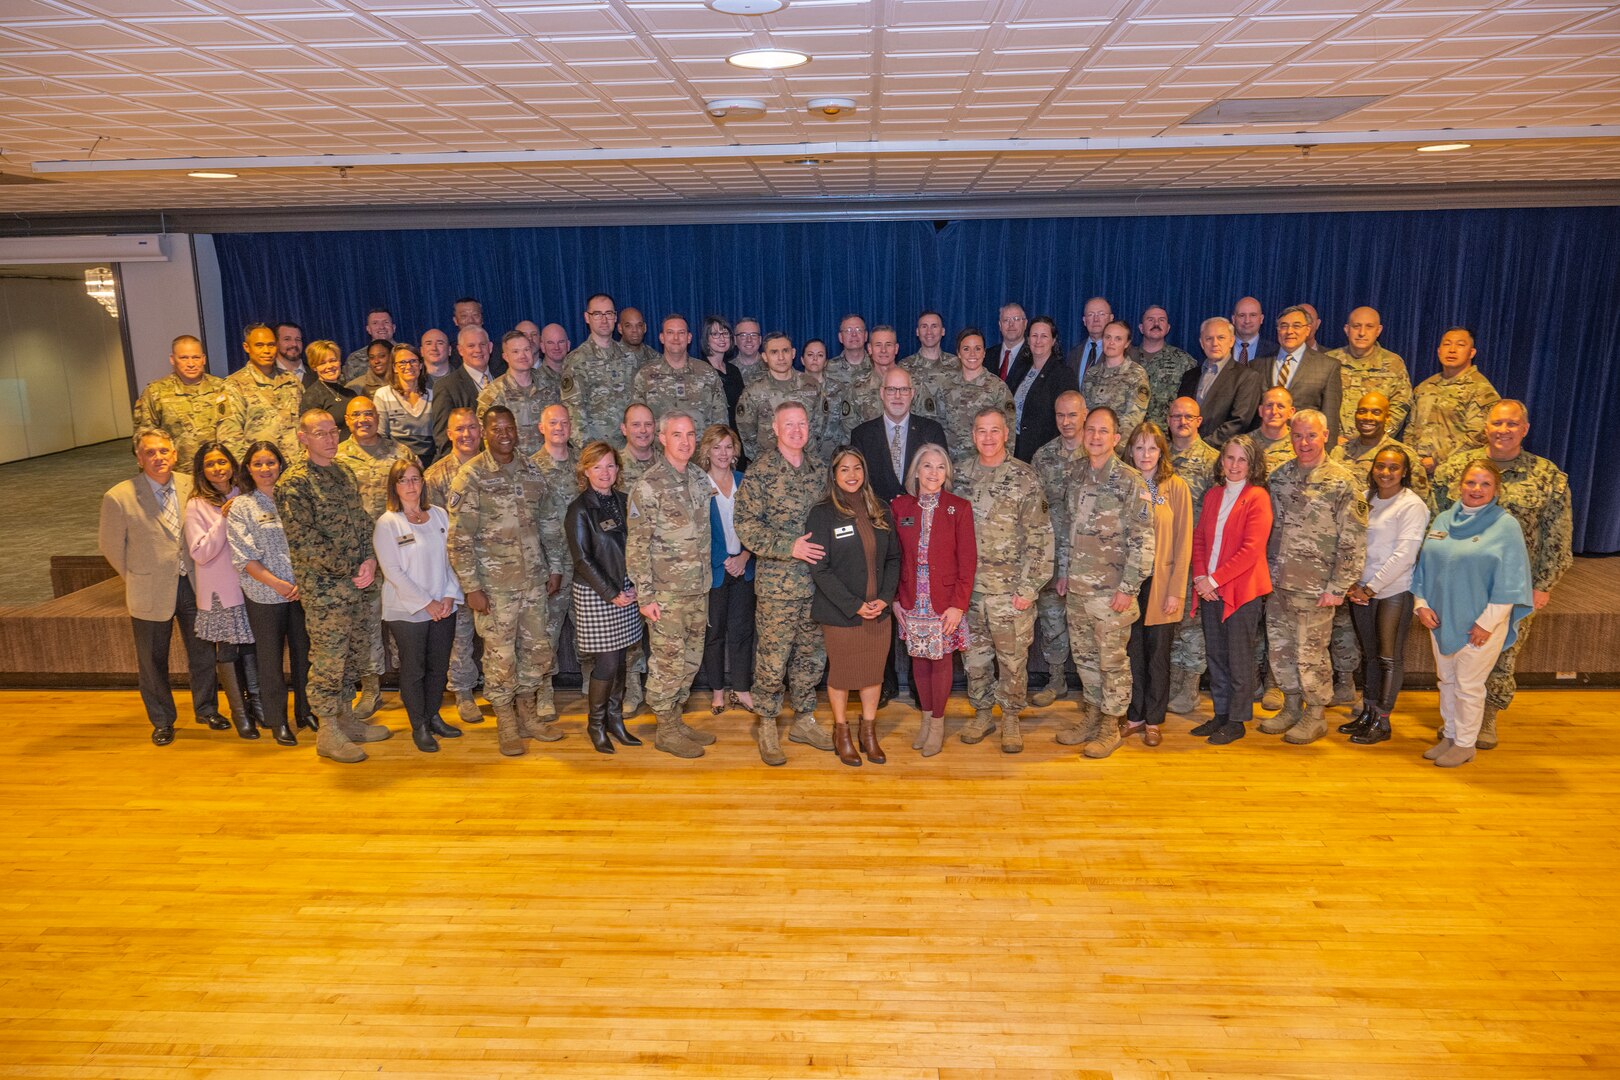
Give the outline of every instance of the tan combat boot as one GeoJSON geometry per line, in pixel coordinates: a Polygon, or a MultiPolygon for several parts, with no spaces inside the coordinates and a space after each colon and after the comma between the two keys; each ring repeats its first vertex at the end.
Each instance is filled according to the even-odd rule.
{"type": "Polygon", "coordinates": [[[1276,711],[1282,709],[1285,703],[1285,695],[1268,670],[1263,685],[1263,692],[1260,702],[1261,708],[1267,711],[1276,711]]]}
{"type": "Polygon", "coordinates": [[[1059,730],[1054,738],[1056,743],[1067,746],[1085,744],[1095,739],[1100,723],[1100,712],[1097,706],[1083,699],[1081,705],[1079,716],[1076,722],[1059,730]]]}
{"type": "Polygon", "coordinates": [[[1261,721],[1258,726],[1261,732],[1267,734],[1283,734],[1299,723],[1302,717],[1302,699],[1300,694],[1285,694],[1283,705],[1278,713],[1261,721]]]}
{"type": "Polygon", "coordinates": [[[339,724],[329,721],[322,724],[318,730],[315,747],[318,756],[342,763],[356,763],[366,760],[368,755],[351,741],[343,732],[339,724]]]}
{"type": "Polygon", "coordinates": [[[1051,676],[1048,684],[1030,695],[1029,701],[1032,706],[1040,708],[1048,707],[1056,701],[1066,698],[1069,692],[1066,676],[1061,672],[1051,676]]]}
{"type": "Polygon", "coordinates": [[[756,741],[761,759],[766,765],[777,766],[785,764],[787,759],[780,746],[779,739],[778,720],[773,717],[759,717],[757,721],[756,741]]]}
{"type": "Polygon", "coordinates": [[[694,728],[686,723],[678,710],[674,719],[683,735],[691,742],[700,746],[706,746],[713,745],[717,740],[717,736],[711,733],[694,728]]]}
{"type": "Polygon", "coordinates": [[[1482,750],[1492,750],[1498,745],[1497,728],[1497,721],[1498,709],[1487,704],[1483,710],[1481,726],[1475,744],[1475,749],[1482,750]]]}
{"type": "Polygon", "coordinates": [[[829,751],[833,750],[833,741],[831,733],[821,727],[813,713],[799,713],[795,717],[788,734],[788,740],[812,746],[817,750],[829,751]]]}
{"type": "Polygon", "coordinates": [[[479,724],[484,722],[484,716],[477,702],[475,693],[471,691],[457,692],[456,698],[458,718],[461,722],[469,724],[479,724]]]}
{"type": "Polygon", "coordinates": [[[1010,754],[1020,753],[1024,747],[1019,716],[1016,712],[1010,715],[1004,715],[1002,724],[1001,737],[1001,749],[1003,753],[1010,754]]]}
{"type": "Polygon", "coordinates": [[[1298,723],[1289,728],[1283,736],[1283,741],[1296,745],[1303,745],[1313,742],[1327,734],[1327,725],[1324,716],[1324,706],[1316,705],[1306,705],[1302,719],[1298,723]]]}
{"type": "Polygon", "coordinates": [[[656,749],[680,758],[689,759],[697,758],[704,755],[703,748],[686,737],[680,729],[677,717],[672,713],[657,717],[654,744],[656,749]]]}
{"type": "Polygon", "coordinates": [[[348,740],[357,744],[385,741],[393,736],[392,730],[382,725],[367,723],[364,719],[350,712],[338,718],[337,725],[348,740]]]}
{"type": "Polygon", "coordinates": [[[380,705],[380,677],[374,674],[362,676],[360,696],[353,706],[353,713],[357,719],[366,720],[376,713],[380,705]]]}
{"type": "Polygon", "coordinates": [[[1126,717],[1101,714],[1099,709],[1099,722],[1095,737],[1083,745],[1082,752],[1085,757],[1092,759],[1103,759],[1111,755],[1123,742],[1123,731],[1126,724],[1126,717]]]}
{"type": "Polygon", "coordinates": [[[549,716],[543,715],[540,708],[539,695],[547,692],[543,689],[536,692],[520,691],[514,700],[520,738],[545,742],[555,742],[564,738],[564,732],[555,725],[555,713],[547,694],[546,704],[549,716]]]}
{"type": "Polygon", "coordinates": [[[1199,673],[1178,667],[1171,667],[1171,695],[1167,707],[1168,711],[1180,715],[1186,715],[1195,711],[1198,704],[1198,695],[1199,673]]]}
{"type": "Polygon", "coordinates": [[[492,704],[496,720],[496,727],[499,751],[502,755],[512,757],[524,755],[526,751],[521,730],[521,723],[514,702],[508,702],[504,704],[492,704]]]}
{"type": "Polygon", "coordinates": [[[976,744],[995,731],[996,727],[991,710],[986,709],[977,711],[972,719],[966,722],[959,732],[959,740],[965,744],[976,744]]]}

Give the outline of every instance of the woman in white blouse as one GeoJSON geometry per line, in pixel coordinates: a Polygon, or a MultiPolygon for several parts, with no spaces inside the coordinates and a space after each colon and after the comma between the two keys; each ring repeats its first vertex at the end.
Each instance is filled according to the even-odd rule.
{"type": "Polygon", "coordinates": [[[409,345],[396,345],[392,355],[392,376],[388,385],[378,388],[371,397],[379,415],[378,433],[401,442],[417,454],[424,465],[431,464],[436,451],[431,410],[432,391],[426,387],[423,363],[418,350],[409,345]]]}
{"type": "Polygon", "coordinates": [[[450,566],[447,553],[448,516],[443,508],[423,505],[423,473],[415,459],[395,461],[388,475],[385,510],[374,528],[374,548],[383,577],[382,616],[399,649],[400,695],[408,714],[415,746],[425,753],[439,750],[435,737],[460,737],[461,731],[445,723],[438,715],[448,676],[449,659],[454,639],[457,610],[464,601],[464,594],[450,566]]]}
{"type": "Polygon", "coordinates": [[[1364,700],[1361,714],[1337,729],[1355,743],[1369,746],[1391,738],[1390,715],[1403,682],[1405,642],[1413,615],[1412,576],[1430,517],[1427,505],[1411,488],[1412,464],[1404,451],[1393,446],[1377,453],[1371,468],[1366,557],[1361,581],[1345,593],[1364,661],[1364,700]]]}
{"type": "Polygon", "coordinates": [[[700,466],[706,470],[715,493],[710,505],[711,531],[711,581],[702,668],[704,680],[712,692],[711,713],[720,714],[731,704],[753,709],[751,690],[755,631],[754,563],[752,554],[741,545],[733,524],[736,489],[744,474],[734,468],[741,440],[729,426],[716,424],[709,427],[702,436],[697,456],[700,466]]]}

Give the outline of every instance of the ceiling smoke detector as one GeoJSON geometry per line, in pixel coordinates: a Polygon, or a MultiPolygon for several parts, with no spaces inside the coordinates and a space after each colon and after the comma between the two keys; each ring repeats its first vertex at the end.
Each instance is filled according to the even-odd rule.
{"type": "Polygon", "coordinates": [[[766,113],[766,104],[759,99],[740,97],[725,97],[705,101],[705,109],[711,117],[718,120],[758,119],[766,113]]]}
{"type": "Polygon", "coordinates": [[[830,119],[835,118],[855,110],[856,104],[854,100],[846,97],[820,97],[811,100],[807,103],[807,107],[811,113],[830,119]]]}

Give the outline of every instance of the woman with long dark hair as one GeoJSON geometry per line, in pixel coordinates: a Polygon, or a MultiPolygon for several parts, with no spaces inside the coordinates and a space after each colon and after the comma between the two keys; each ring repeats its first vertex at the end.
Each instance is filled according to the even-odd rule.
{"type": "Polygon", "coordinates": [[[1162,740],[1161,727],[1167,711],[1170,686],[1170,652],[1175,629],[1180,623],[1182,605],[1187,589],[1194,530],[1194,508],[1189,486],[1174,472],[1169,444],[1162,429],[1152,422],[1141,422],[1130,435],[1127,448],[1128,459],[1142,475],[1152,501],[1155,550],[1154,563],[1138,590],[1139,614],[1131,629],[1127,650],[1132,672],[1132,690],[1125,735],[1140,734],[1145,746],[1158,746],[1162,740]]]}
{"type": "Polygon", "coordinates": [[[226,514],[234,499],[242,493],[236,485],[239,464],[224,443],[210,440],[198,447],[193,462],[194,487],[184,509],[184,539],[195,565],[194,584],[197,600],[196,637],[215,644],[217,677],[231,711],[231,719],[241,739],[259,739],[255,719],[258,714],[249,695],[257,691],[256,671],[250,676],[240,647],[254,641],[231,551],[226,514]]]}

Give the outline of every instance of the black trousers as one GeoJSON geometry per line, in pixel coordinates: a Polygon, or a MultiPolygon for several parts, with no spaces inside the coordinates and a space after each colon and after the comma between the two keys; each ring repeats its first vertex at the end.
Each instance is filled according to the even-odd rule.
{"type": "Polygon", "coordinates": [[[1257,668],[1256,653],[1261,637],[1263,598],[1255,598],[1242,605],[1227,619],[1221,619],[1225,607],[1221,601],[1199,601],[1199,612],[1204,630],[1207,666],[1210,678],[1214,714],[1243,724],[1252,719],[1257,668]]]}
{"type": "Polygon", "coordinates": [[[1385,598],[1374,598],[1365,605],[1347,603],[1363,657],[1365,699],[1386,713],[1392,710],[1404,681],[1404,646],[1413,615],[1412,593],[1407,591],[1385,598]]]}
{"type": "Polygon", "coordinates": [[[384,624],[392,635],[399,654],[399,692],[413,729],[425,723],[439,711],[448,679],[449,660],[455,636],[455,619],[451,617],[438,620],[410,621],[388,621],[384,624]]]}
{"type": "Polygon", "coordinates": [[[1151,626],[1146,624],[1148,604],[1153,579],[1149,575],[1140,585],[1138,598],[1139,614],[1132,626],[1127,647],[1132,679],[1132,689],[1127,718],[1131,724],[1161,725],[1166,717],[1169,696],[1170,656],[1177,621],[1151,626]]]}
{"type": "Polygon", "coordinates": [[[287,681],[284,675],[283,656],[288,655],[291,673],[295,717],[302,717],[310,714],[307,692],[309,665],[309,641],[302,604],[298,601],[274,604],[262,604],[244,597],[248,618],[255,640],[254,649],[261,705],[265,720],[273,726],[287,721],[287,681]]]}
{"type": "Polygon", "coordinates": [[[131,618],[135,649],[138,663],[138,688],[149,719],[155,729],[170,730],[176,722],[177,710],[169,683],[169,659],[173,623],[178,620],[183,643],[187,652],[189,680],[194,715],[199,718],[218,714],[218,681],[214,666],[216,662],[216,644],[198,638],[195,633],[197,610],[193,586],[188,576],[182,576],[178,582],[175,614],[168,619],[159,621],[131,618]]]}
{"type": "Polygon", "coordinates": [[[749,691],[753,678],[755,631],[755,596],[753,582],[727,575],[722,584],[708,592],[708,618],[701,671],[704,683],[712,690],[731,689],[749,691]]]}

